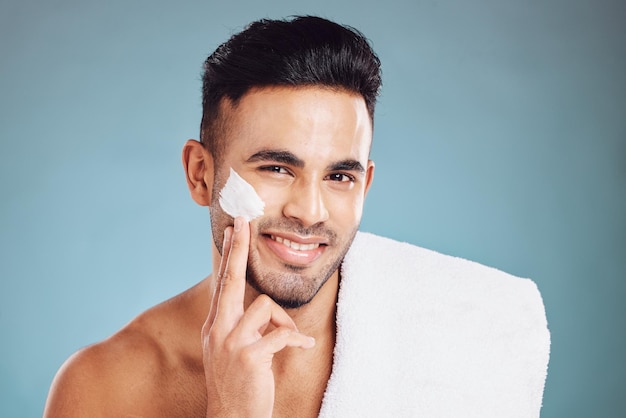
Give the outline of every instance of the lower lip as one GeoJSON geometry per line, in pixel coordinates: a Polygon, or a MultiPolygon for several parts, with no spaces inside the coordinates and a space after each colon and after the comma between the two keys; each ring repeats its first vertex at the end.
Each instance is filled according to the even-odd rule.
{"type": "Polygon", "coordinates": [[[283,263],[301,266],[305,266],[314,262],[321,256],[324,251],[326,246],[322,245],[311,250],[295,250],[266,236],[264,240],[266,244],[275,255],[279,257],[283,263]]]}

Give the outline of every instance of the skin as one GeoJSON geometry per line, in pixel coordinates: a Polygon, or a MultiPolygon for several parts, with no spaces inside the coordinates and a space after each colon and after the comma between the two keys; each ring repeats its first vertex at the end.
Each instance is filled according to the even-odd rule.
{"type": "Polygon", "coordinates": [[[371,124],[363,98],[357,95],[318,87],[300,88],[268,88],[253,90],[244,96],[235,108],[225,101],[222,110],[229,113],[231,124],[224,134],[228,144],[218,163],[199,142],[188,140],[183,150],[183,162],[191,195],[197,203],[210,209],[214,240],[212,258],[218,269],[191,289],[143,313],[109,339],[79,351],[63,365],[52,384],[44,417],[114,416],[127,417],[317,417],[332,366],[332,355],[335,342],[335,308],[340,278],[338,268],[360,222],[364,200],[373,177],[374,165],[368,158],[372,135],[371,124]],[[266,204],[264,215],[248,223],[241,218],[234,220],[222,211],[215,197],[227,179],[230,166],[255,188],[266,204]],[[287,248],[283,239],[298,243],[287,248]]]}

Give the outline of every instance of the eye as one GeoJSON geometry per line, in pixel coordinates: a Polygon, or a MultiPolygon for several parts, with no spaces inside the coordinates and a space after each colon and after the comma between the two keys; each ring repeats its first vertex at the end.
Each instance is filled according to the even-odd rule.
{"type": "Polygon", "coordinates": [[[327,179],[332,181],[339,182],[353,182],[355,181],[354,177],[347,174],[341,173],[334,173],[327,176],[327,179]]]}
{"type": "Polygon", "coordinates": [[[260,170],[272,173],[281,174],[290,174],[290,173],[285,167],[274,165],[270,165],[272,166],[263,166],[259,167],[260,170]]]}

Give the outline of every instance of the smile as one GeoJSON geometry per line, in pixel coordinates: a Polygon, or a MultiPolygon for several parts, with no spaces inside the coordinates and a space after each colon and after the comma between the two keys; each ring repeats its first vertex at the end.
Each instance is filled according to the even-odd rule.
{"type": "Polygon", "coordinates": [[[322,237],[314,237],[302,238],[290,233],[283,234],[274,233],[262,234],[264,244],[260,248],[263,253],[265,248],[269,250],[273,257],[277,257],[281,265],[301,266],[304,267],[310,266],[322,256],[328,247],[327,241],[322,237]]]}
{"type": "Polygon", "coordinates": [[[319,247],[321,245],[318,243],[311,243],[307,244],[294,242],[282,237],[278,236],[270,235],[270,238],[275,241],[282,244],[287,247],[292,248],[290,249],[301,251],[308,251],[313,250],[319,247]]]}

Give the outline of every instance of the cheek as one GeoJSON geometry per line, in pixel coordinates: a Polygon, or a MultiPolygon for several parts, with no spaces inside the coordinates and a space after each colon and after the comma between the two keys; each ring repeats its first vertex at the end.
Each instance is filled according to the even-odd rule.
{"type": "Polygon", "coordinates": [[[340,192],[334,190],[332,191],[327,191],[323,196],[325,206],[329,214],[329,223],[334,224],[336,228],[342,228],[351,229],[359,224],[362,215],[364,199],[362,194],[357,190],[344,191],[340,192]]]}
{"type": "Polygon", "coordinates": [[[255,186],[255,189],[260,198],[265,202],[264,216],[276,216],[280,212],[282,207],[287,200],[287,189],[283,189],[274,187],[255,186]]]}
{"type": "Polygon", "coordinates": [[[358,223],[362,215],[363,204],[364,202],[362,196],[356,192],[352,192],[338,199],[337,197],[329,199],[333,208],[329,207],[329,211],[331,211],[331,215],[337,219],[340,219],[347,223],[358,223]]]}
{"type": "MultiPolygon", "coordinates": [[[[340,191],[326,189],[322,186],[320,193],[330,217],[329,222],[341,225],[351,225],[359,223],[362,215],[364,200],[364,192],[361,187],[348,191],[340,191]]],[[[289,187],[274,187],[266,185],[255,185],[255,189],[257,193],[265,203],[264,216],[276,217],[281,216],[284,206],[294,197],[289,193],[297,193],[289,187]]]]}

